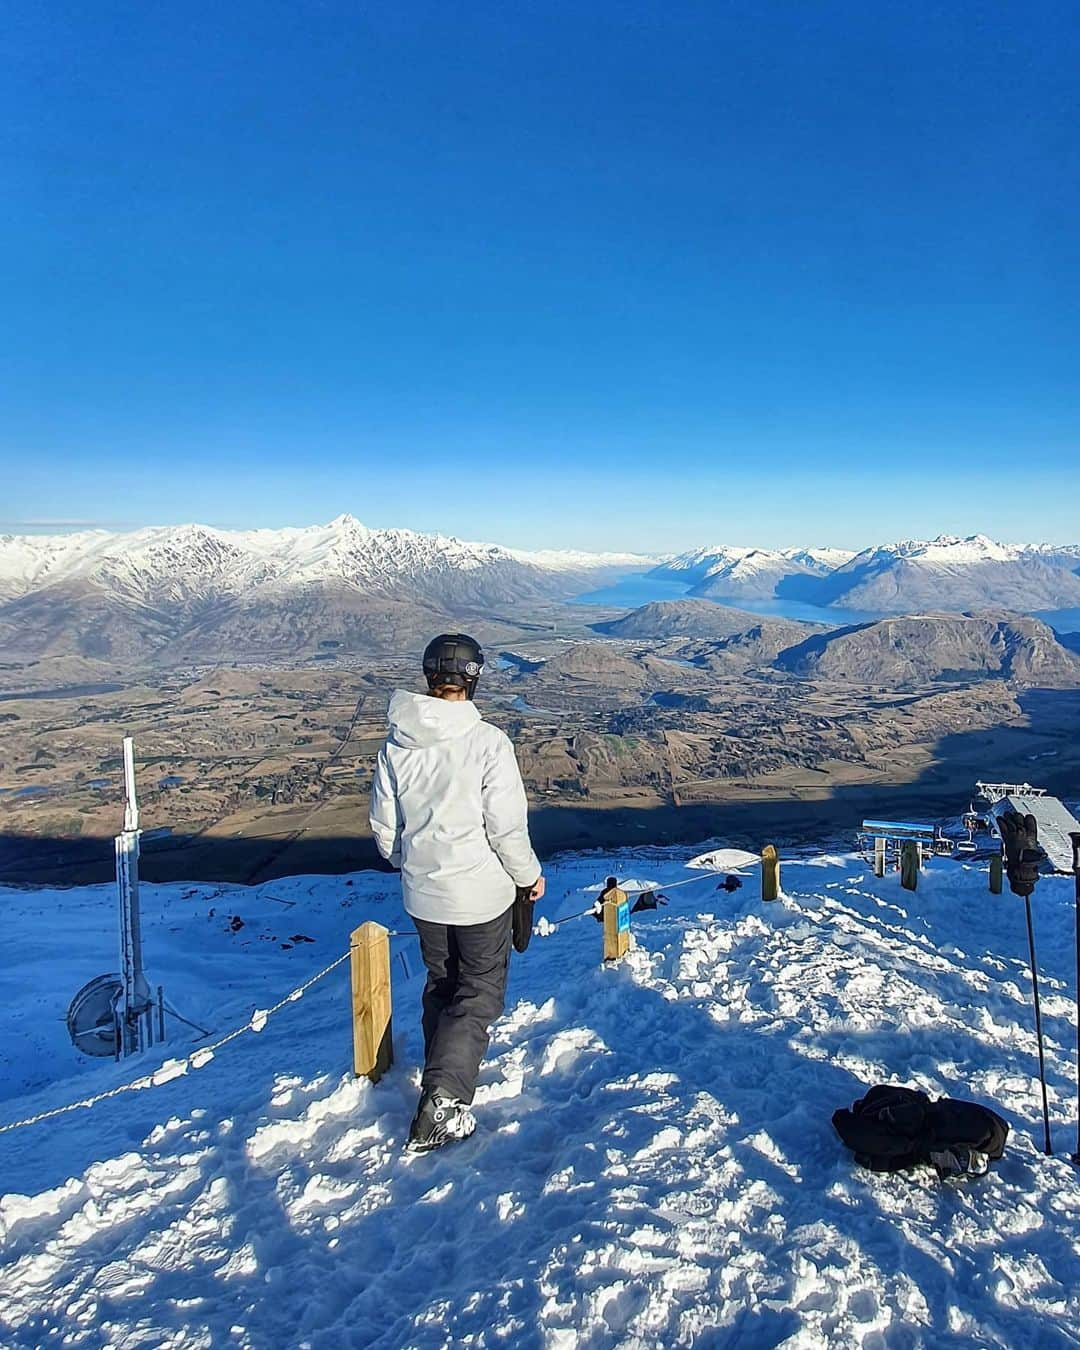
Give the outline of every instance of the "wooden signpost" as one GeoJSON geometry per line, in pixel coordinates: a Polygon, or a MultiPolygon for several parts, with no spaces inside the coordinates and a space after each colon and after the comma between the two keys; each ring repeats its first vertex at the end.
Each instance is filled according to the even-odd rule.
{"type": "Polygon", "coordinates": [[[774,901],[778,899],[780,894],[780,861],[776,847],[770,843],[762,849],[761,857],[762,861],[761,880],[761,897],[763,901],[774,901]]]}
{"type": "Polygon", "coordinates": [[[356,1076],[366,1076],[373,1082],[377,1082],[393,1063],[389,936],[387,928],[370,921],[360,925],[351,935],[351,968],[354,1066],[356,1076]]]}
{"type": "Polygon", "coordinates": [[[601,894],[604,942],[604,960],[618,960],[629,951],[630,936],[630,908],[627,894],[618,887],[611,887],[601,894]]]}

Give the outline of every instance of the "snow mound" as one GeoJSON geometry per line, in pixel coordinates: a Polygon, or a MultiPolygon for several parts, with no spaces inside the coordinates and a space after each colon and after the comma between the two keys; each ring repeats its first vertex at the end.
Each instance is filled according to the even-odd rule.
{"type": "MultiPolygon", "coordinates": [[[[629,895],[661,889],[662,885],[660,881],[630,877],[624,880],[618,880],[618,887],[629,895]]],[[[601,893],[605,888],[605,881],[584,886],[580,889],[586,894],[601,893]]]]}
{"type": "Polygon", "coordinates": [[[719,872],[733,872],[741,869],[760,864],[761,860],[760,855],[734,848],[723,848],[696,856],[685,865],[689,868],[701,869],[719,872]]]}

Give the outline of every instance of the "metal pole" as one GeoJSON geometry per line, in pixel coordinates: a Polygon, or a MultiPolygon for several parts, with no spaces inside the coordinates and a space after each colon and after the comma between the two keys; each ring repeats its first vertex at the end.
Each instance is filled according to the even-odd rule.
{"type": "Polygon", "coordinates": [[[142,958],[138,868],[140,836],[135,780],[133,738],[125,737],[123,743],[125,798],[124,828],[115,841],[117,889],[118,896],[121,974],[123,985],[119,1011],[121,1057],[145,1049],[152,1041],[152,997],[143,969],[142,958]]]}
{"type": "Polygon", "coordinates": [[[129,736],[123,739],[123,752],[125,796],[124,832],[139,831],[139,811],[137,803],[134,761],[134,745],[133,738],[129,736]]]}
{"type": "Polygon", "coordinates": [[[1048,1104],[1041,1024],[1041,1013],[1036,964],[1036,960],[1030,899],[1028,894],[1024,899],[1025,905],[1033,986],[1038,1054],[1044,1122],[1044,1150],[1047,1156],[1052,1155],[1048,1104]]]}

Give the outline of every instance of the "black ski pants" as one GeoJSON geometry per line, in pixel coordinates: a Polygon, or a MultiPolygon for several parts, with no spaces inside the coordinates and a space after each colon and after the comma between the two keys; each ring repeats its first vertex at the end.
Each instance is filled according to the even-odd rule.
{"type": "Polygon", "coordinates": [[[479,1067],[489,1043],[489,1027],[503,1012],[512,933],[512,906],[494,919],[480,924],[455,926],[414,919],[428,976],[423,993],[422,1022],[425,1046],[424,1090],[439,1089],[465,1103],[473,1102],[479,1067]]]}

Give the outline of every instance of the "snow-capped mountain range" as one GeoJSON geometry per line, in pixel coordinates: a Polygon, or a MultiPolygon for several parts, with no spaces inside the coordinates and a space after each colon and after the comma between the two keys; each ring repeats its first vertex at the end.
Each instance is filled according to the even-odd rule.
{"type": "Polygon", "coordinates": [[[654,573],[658,576],[685,580],[692,585],[692,595],[710,599],[761,600],[775,597],[780,582],[793,577],[824,577],[856,556],[850,551],[826,548],[798,548],[770,549],[720,545],[691,551],[661,563],[654,573]]]}
{"type": "Polygon", "coordinates": [[[196,525],[145,528],[127,534],[99,531],[57,536],[0,536],[0,651],[23,660],[61,654],[115,660],[191,661],[296,657],[325,650],[398,651],[417,645],[423,634],[497,612],[506,605],[564,599],[656,562],[642,555],[518,550],[403,529],[370,529],[347,514],[325,525],[277,530],[227,531],[196,525]]]}
{"type": "Polygon", "coordinates": [[[776,560],[822,574],[829,572],[856,557],[855,551],[831,548],[797,548],[769,549],[745,546],[714,545],[689,551],[666,560],[656,568],[657,573],[680,574],[697,581],[738,570],[744,574],[763,569],[776,560]]]}
{"type": "Polygon", "coordinates": [[[481,592],[493,583],[506,591],[504,598],[571,591],[579,580],[595,583],[596,575],[645,569],[655,560],[638,554],[600,554],[570,551],[525,551],[402,529],[370,529],[347,513],[325,525],[275,530],[229,531],[198,525],[144,528],[130,533],[90,532],[55,536],[0,535],[0,598],[10,600],[45,586],[74,582],[103,586],[132,601],[184,603],[241,595],[260,586],[296,587],[329,582],[343,583],[362,591],[389,594],[416,589],[435,599],[459,598],[461,592],[481,592]]]}
{"type": "Polygon", "coordinates": [[[1001,544],[980,534],[965,538],[943,535],[931,541],[906,540],[853,553],[832,549],[757,549],[723,546],[692,550],[663,562],[653,571],[656,576],[687,581],[692,595],[733,602],[779,598],[821,605],[897,614],[930,608],[959,611],[988,605],[1024,611],[1080,607],[1080,545],[1001,544]]]}
{"type": "Polygon", "coordinates": [[[1080,545],[1005,545],[979,535],[876,546],[857,554],[829,548],[760,549],[725,545],[691,551],[661,562],[641,554],[522,550],[402,529],[372,529],[345,514],[325,525],[275,530],[229,531],[197,525],[150,527],[127,533],[97,531],[51,536],[0,535],[0,652],[20,662],[50,655],[180,661],[293,657],[328,650],[399,651],[438,627],[495,620],[512,604],[566,600],[630,572],[680,580],[691,595],[732,603],[779,598],[841,608],[892,613],[993,607],[1023,612],[1080,607],[1080,545]]]}
{"type": "Polygon", "coordinates": [[[1001,544],[979,534],[966,538],[943,536],[931,541],[906,541],[890,546],[867,549],[805,591],[815,603],[894,613],[930,608],[964,610],[990,605],[1022,612],[1080,607],[1080,545],[1001,544]]]}

